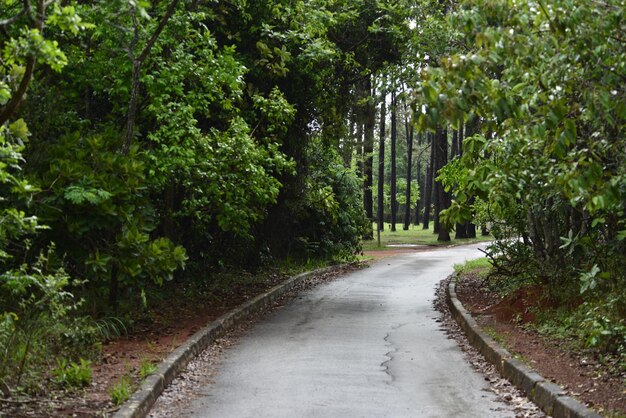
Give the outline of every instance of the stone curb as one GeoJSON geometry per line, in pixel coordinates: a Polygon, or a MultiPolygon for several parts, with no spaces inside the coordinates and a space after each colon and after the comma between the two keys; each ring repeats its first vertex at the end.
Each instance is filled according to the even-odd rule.
{"type": "Polygon", "coordinates": [[[495,365],[500,374],[520,390],[533,402],[547,414],[555,418],[603,418],[599,414],[591,410],[576,400],[566,395],[565,391],[557,385],[548,381],[533,370],[515,358],[506,350],[502,348],[490,337],[481,330],[477,323],[457,299],[455,283],[451,282],[447,289],[446,295],[447,302],[453,316],[465,333],[470,343],[484,356],[486,360],[495,365]]]}
{"type": "Polygon", "coordinates": [[[267,306],[308,278],[315,275],[333,271],[344,265],[340,265],[320,269],[300,274],[293,277],[248,301],[231,311],[218,318],[202,329],[197,332],[159,364],[156,372],[145,379],[137,390],[131,397],[112,417],[116,418],[142,418],[147,416],[152,406],[163,391],[186,366],[191,360],[209,346],[213,341],[267,306]]]}

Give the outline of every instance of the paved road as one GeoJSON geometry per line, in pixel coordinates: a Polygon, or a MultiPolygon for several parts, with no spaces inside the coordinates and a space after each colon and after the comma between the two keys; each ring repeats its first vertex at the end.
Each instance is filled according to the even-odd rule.
{"type": "Polygon", "coordinates": [[[434,285],[452,272],[452,264],[480,256],[475,245],[450,249],[409,254],[381,260],[369,268],[355,272],[305,293],[257,325],[235,346],[228,350],[213,385],[199,390],[204,394],[190,405],[190,415],[196,417],[446,417],[514,417],[509,407],[496,401],[483,378],[471,369],[453,340],[448,340],[434,319],[438,316],[432,307],[434,285]]]}

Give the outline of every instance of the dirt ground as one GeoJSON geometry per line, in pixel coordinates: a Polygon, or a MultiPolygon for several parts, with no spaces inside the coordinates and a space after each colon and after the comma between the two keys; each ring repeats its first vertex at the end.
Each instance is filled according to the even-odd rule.
{"type": "Polygon", "coordinates": [[[497,294],[486,291],[480,278],[471,274],[464,277],[457,285],[457,294],[461,302],[487,332],[493,335],[513,354],[517,355],[545,378],[561,385],[569,394],[603,415],[609,417],[626,417],[626,375],[611,371],[611,367],[601,363],[590,352],[574,351],[568,347],[567,342],[549,340],[527,325],[535,319],[531,308],[546,307],[546,303],[541,298],[541,289],[533,288],[503,300],[497,294]]]}

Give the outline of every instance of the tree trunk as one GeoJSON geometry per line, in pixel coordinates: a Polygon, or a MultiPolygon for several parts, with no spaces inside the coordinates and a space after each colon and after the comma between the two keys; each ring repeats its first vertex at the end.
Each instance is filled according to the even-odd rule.
{"type": "Polygon", "coordinates": [[[432,141],[432,150],[433,166],[432,164],[433,187],[432,191],[433,197],[433,204],[434,208],[433,217],[433,233],[438,235],[440,227],[439,215],[440,209],[440,194],[439,192],[440,182],[436,181],[436,177],[438,176],[439,164],[439,153],[440,128],[437,128],[436,132],[433,134],[432,141]]]}
{"type": "MultiPolygon", "coordinates": [[[[25,95],[29,85],[33,77],[35,67],[37,60],[33,55],[27,58],[23,74],[19,84],[16,90],[11,96],[11,98],[4,106],[0,107],[0,127],[4,125],[12,116],[18,107],[25,95]]],[[[34,18],[33,27],[40,33],[43,31],[46,18],[46,6],[44,0],[38,0],[36,6],[36,11],[34,14],[34,18]]],[[[29,15],[32,14],[26,10],[31,7],[30,3],[24,1],[24,12],[29,15]]]]}
{"type": "MultiPolygon", "coordinates": [[[[420,219],[419,214],[420,216],[420,212],[422,201],[423,189],[421,171],[421,162],[419,158],[418,158],[416,166],[416,179],[418,186],[418,193],[416,197],[415,210],[414,225],[419,225],[420,219]]],[[[421,135],[418,136],[418,141],[421,142],[421,135]]]]}
{"type": "Polygon", "coordinates": [[[449,159],[452,160],[458,155],[458,145],[459,143],[458,130],[455,129],[453,132],[451,148],[450,156],[449,159]]]}
{"type": "Polygon", "coordinates": [[[343,139],[342,150],[342,155],[344,167],[351,168],[354,149],[354,144],[356,135],[355,131],[356,127],[356,117],[354,111],[351,111],[349,119],[349,130],[347,138],[343,139]]]}
{"type": "Polygon", "coordinates": [[[363,128],[361,112],[357,112],[356,130],[356,134],[354,143],[356,152],[356,173],[359,179],[363,179],[363,128]]]}
{"type": "MultiPolygon", "coordinates": [[[[134,134],[134,130],[136,121],[137,105],[139,93],[141,68],[168,22],[174,14],[180,0],[172,0],[156,28],[137,58],[134,53],[134,48],[136,45],[136,40],[127,46],[127,53],[131,61],[132,65],[131,86],[130,97],[127,109],[127,120],[125,129],[124,140],[122,151],[122,155],[128,155],[130,150],[134,134]]],[[[134,32],[138,30],[135,22],[134,32]]]]}
{"type": "Polygon", "coordinates": [[[377,199],[378,221],[378,230],[383,231],[384,229],[384,188],[385,172],[384,168],[385,160],[385,138],[386,116],[386,93],[382,92],[382,100],[380,108],[379,152],[378,157],[378,195],[377,199]]]}
{"type": "Polygon", "coordinates": [[[426,168],[426,175],[424,191],[424,204],[423,225],[423,229],[425,230],[429,229],[430,213],[432,201],[433,178],[434,156],[434,145],[433,136],[430,132],[426,136],[426,141],[430,143],[431,149],[430,156],[430,160],[426,168]]]}
{"type": "MultiPolygon", "coordinates": [[[[410,120],[408,118],[405,113],[405,126],[406,132],[407,154],[407,158],[406,191],[405,195],[406,199],[403,230],[408,230],[411,222],[411,193],[412,171],[413,142],[414,130],[410,120]]],[[[407,111],[406,106],[405,107],[405,112],[407,111]]]]}
{"type": "Polygon", "coordinates": [[[390,157],[391,161],[391,179],[390,177],[391,185],[391,231],[396,231],[397,199],[397,181],[396,158],[397,125],[397,113],[396,92],[392,90],[391,117],[391,153],[390,157]]]}
{"type": "MultiPolygon", "coordinates": [[[[436,155],[438,160],[437,169],[438,170],[442,168],[447,164],[448,156],[448,146],[447,129],[441,129],[438,133],[437,143],[438,147],[436,155]]],[[[450,192],[446,192],[441,182],[436,180],[439,204],[440,205],[439,212],[447,209],[450,207],[451,201],[450,192]]],[[[450,241],[449,227],[446,222],[439,221],[438,241],[443,242],[450,241]]]]}
{"type": "MultiPolygon", "coordinates": [[[[453,157],[460,157],[462,154],[463,130],[463,123],[460,123],[458,130],[455,131],[456,136],[453,136],[453,157]],[[455,143],[455,137],[457,142],[455,143]]],[[[467,238],[467,222],[463,223],[457,222],[455,228],[455,239],[467,238]]]]}
{"type": "Polygon", "coordinates": [[[124,143],[122,151],[123,156],[129,154],[134,134],[136,120],[137,104],[139,94],[140,82],[141,62],[137,60],[133,60],[132,67],[131,86],[130,97],[127,112],[127,119],[124,137],[124,143]]]}
{"type": "Polygon", "coordinates": [[[364,144],[363,148],[364,156],[364,206],[367,218],[371,221],[374,222],[373,209],[373,197],[372,193],[373,179],[373,156],[374,134],[376,111],[373,99],[374,93],[372,90],[371,76],[367,78],[365,85],[365,91],[367,95],[367,104],[365,108],[364,135],[364,144]]]}
{"type": "Polygon", "coordinates": [[[460,122],[458,130],[458,142],[457,155],[462,157],[463,153],[463,146],[462,146],[464,138],[464,124],[460,122]]]}

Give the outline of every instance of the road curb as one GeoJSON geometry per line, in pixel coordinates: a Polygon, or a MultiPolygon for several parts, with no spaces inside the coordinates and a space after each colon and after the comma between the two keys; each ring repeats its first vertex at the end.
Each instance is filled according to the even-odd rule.
{"type": "Polygon", "coordinates": [[[160,363],[155,373],[147,377],[126,403],[114,414],[113,418],[142,418],[147,416],[152,406],[163,391],[186,366],[189,362],[206,348],[215,340],[231,329],[247,320],[252,316],[307,279],[313,276],[337,270],[346,265],[338,265],[303,273],[290,278],[266,292],[259,295],[218,318],[202,329],[198,331],[160,363]]]}
{"type": "Polygon", "coordinates": [[[533,402],[547,414],[555,418],[603,418],[599,414],[591,410],[576,400],[566,395],[565,391],[559,386],[546,380],[539,374],[515,358],[506,350],[499,346],[493,338],[485,334],[457,298],[455,282],[451,281],[447,288],[446,297],[447,303],[454,318],[466,334],[469,342],[484,356],[486,360],[495,365],[499,373],[519,389],[533,402]]]}

